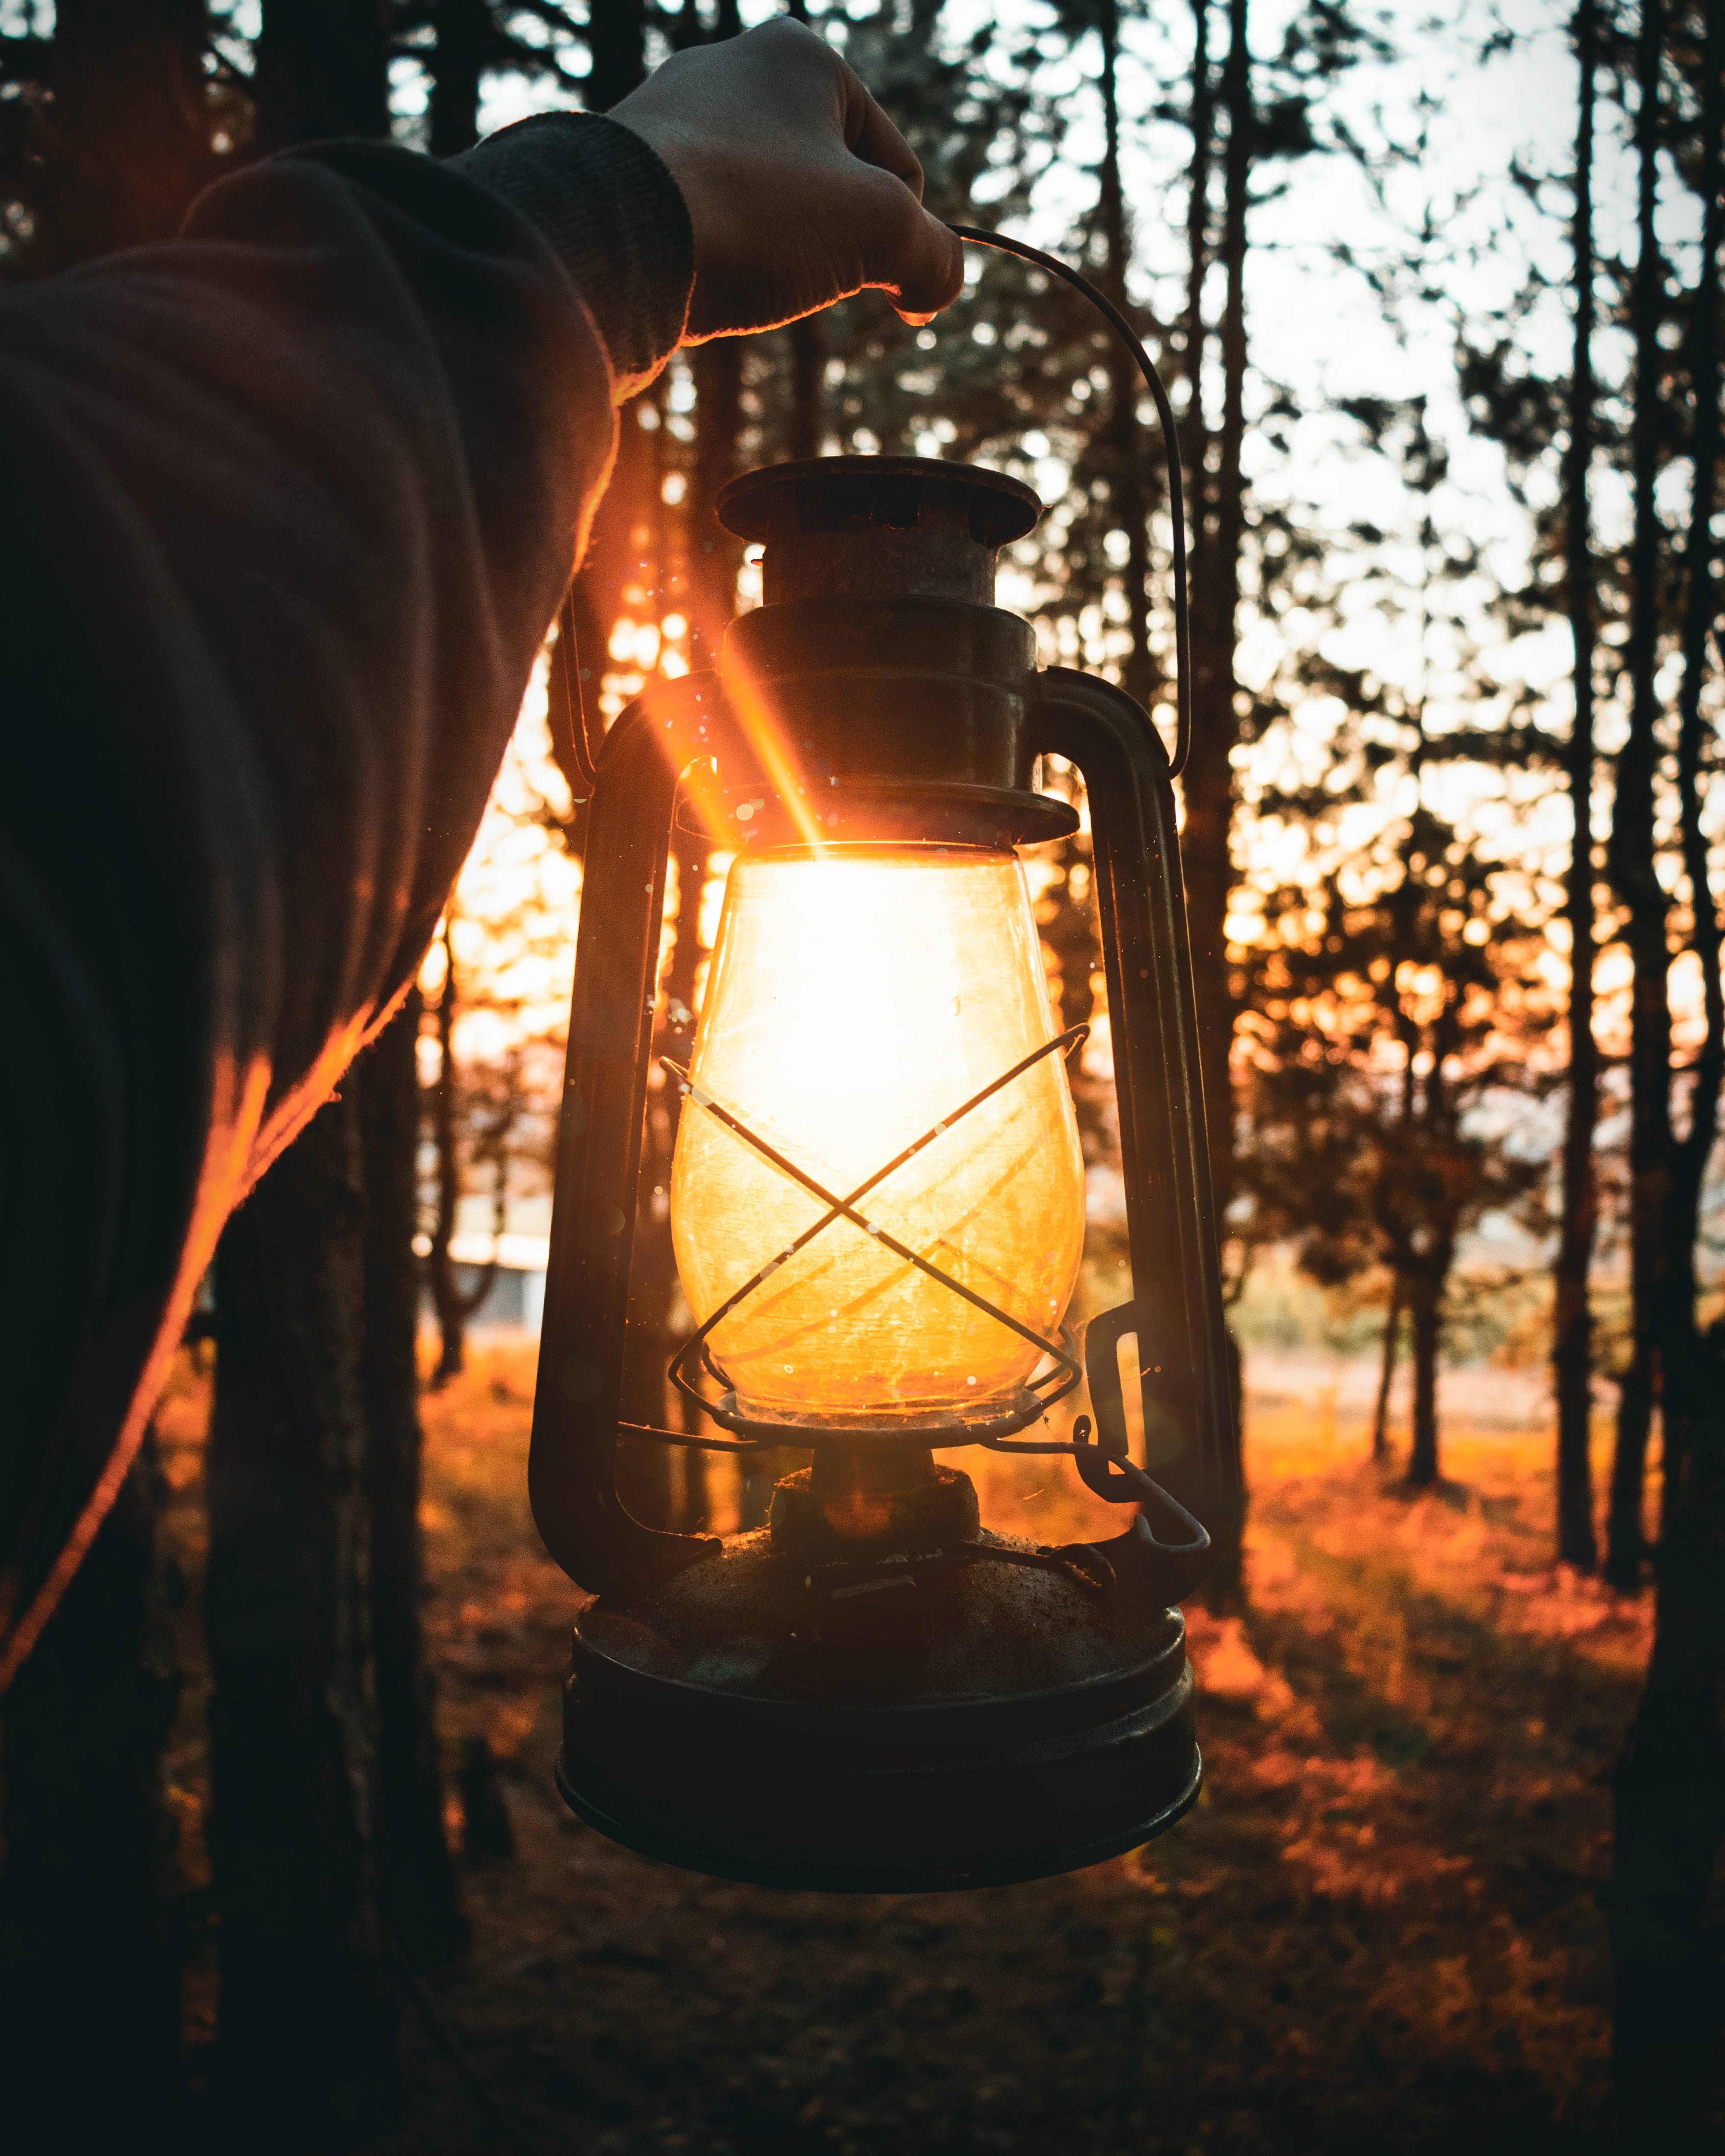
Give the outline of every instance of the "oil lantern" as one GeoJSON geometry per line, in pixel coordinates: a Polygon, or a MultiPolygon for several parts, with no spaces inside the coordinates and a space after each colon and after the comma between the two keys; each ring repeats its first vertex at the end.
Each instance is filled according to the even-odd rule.
{"type": "Polygon", "coordinates": [[[619,1843],[701,1871],[791,1887],[905,1892],[992,1884],[1081,1867],[1157,1835],[1194,1803],[1201,1776],[1179,1601],[1203,1574],[1213,1524],[1238,1497],[1169,757],[1144,709],[1103,679],[1036,665],[1030,626],[993,603],[996,553],[1035,524],[1038,498],[1000,472],[928,459],[839,457],[762,468],[730,483],[716,503],[726,529],[762,547],[763,603],[732,623],[717,672],[656,685],[615,722],[595,756],[530,1471],[534,1515],[552,1555],[592,1598],[577,1618],[557,1778],[572,1809],[619,1843]],[[669,1196],[677,1263],[696,1328],[669,1374],[717,1428],[694,1438],[620,1420],[624,1340],[668,845],[680,819],[735,851],[689,1066],[669,1196]],[[1131,1296],[1075,1336],[1064,1322],[1084,1240],[1084,1173],[1064,1060],[1077,1041],[1053,1025],[1018,847],[1071,832],[1075,812],[1033,783],[1043,754],[1070,759],[1087,788],[1126,1193],[1131,1296]],[[735,1451],[798,1447],[812,1464],[778,1482],[767,1527],[723,1538],[649,1530],[620,1501],[614,1472],[620,1436],[735,1451]],[[1123,1507],[1118,1536],[1055,1548],[988,1528],[954,1455],[967,1447],[1067,1455],[1089,1489],[1123,1507]],[[1143,1460],[1131,1458],[1117,1356],[1131,1335],[1142,1400],[1143,1460]],[[1091,1410],[1060,1434],[1059,1405],[1087,1378],[1091,1410]]]}

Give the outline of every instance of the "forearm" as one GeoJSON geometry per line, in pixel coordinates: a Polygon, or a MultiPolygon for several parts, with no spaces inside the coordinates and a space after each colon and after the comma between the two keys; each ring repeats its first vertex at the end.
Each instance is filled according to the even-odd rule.
{"type": "Polygon", "coordinates": [[[646,150],[606,121],[532,122],[445,168],[381,146],[336,146],[259,165],[203,198],[178,243],[121,256],[0,304],[0,468],[8,557],[0,588],[9,685],[0,744],[0,895],[24,1062],[14,1069],[2,1173],[15,1235],[0,1306],[31,1369],[0,1455],[0,1630],[23,1613],[54,1550],[128,1441],[223,1217],[249,1177],[314,1108],[413,968],[471,839],[535,658],[610,463],[615,396],[660,363],[680,333],[691,276],[686,222],[677,191],[646,150]]]}
{"type": "Polygon", "coordinates": [[[0,1459],[0,1689],[70,1569],[129,1455],[223,1219],[250,1177],[316,1106],[408,977],[467,849],[532,662],[613,454],[612,400],[645,378],[678,340],[769,327],[871,286],[921,321],[960,289],[959,242],[919,207],[921,171],[902,138],[837,54],[807,27],[781,18],[736,39],[674,56],[608,120],[541,119],[441,167],[383,146],[335,146],[272,160],[210,192],[174,246],[140,250],[0,301],[0,622],[11,674],[0,747],[0,908],[22,1055],[0,1060],[0,1187],[18,1231],[0,1246],[0,1353],[12,1389],[0,1459]]]}
{"type": "MultiPolygon", "coordinates": [[[[188,239],[234,249],[244,275],[270,188],[340,196],[341,242],[314,274],[300,321],[288,324],[295,370],[272,435],[288,448],[289,486],[257,529],[259,503],[243,470],[223,496],[235,543],[201,550],[217,577],[194,600],[230,677],[252,677],[247,732],[269,799],[283,904],[281,998],[271,1027],[270,1150],[296,1112],[292,1096],[384,1007],[416,963],[470,844],[539,647],[609,468],[615,439],[612,405],[661,366],[680,333],[690,274],[685,214],[667,175],[625,130],[563,115],[508,131],[448,167],[370,146],[338,146],[280,162],[206,198],[189,221],[188,239]]],[[[260,352],[281,326],[275,280],[256,300],[249,344],[260,352]]],[[[244,398],[239,353],[231,389],[244,398]]]]}

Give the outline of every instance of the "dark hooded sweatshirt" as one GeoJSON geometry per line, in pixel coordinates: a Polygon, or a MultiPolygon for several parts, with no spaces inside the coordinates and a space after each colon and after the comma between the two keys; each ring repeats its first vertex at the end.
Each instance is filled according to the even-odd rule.
{"type": "Polygon", "coordinates": [[[318,1105],[412,977],[474,834],[536,658],[611,466],[617,404],[660,367],[681,333],[693,271],[689,218],[669,172],[628,129],[598,116],[545,116],[443,164],[382,145],[333,143],[273,158],[222,182],[196,203],[181,235],[0,298],[0,1640],[24,1650],[123,1475],[227,1214],[318,1105]]]}

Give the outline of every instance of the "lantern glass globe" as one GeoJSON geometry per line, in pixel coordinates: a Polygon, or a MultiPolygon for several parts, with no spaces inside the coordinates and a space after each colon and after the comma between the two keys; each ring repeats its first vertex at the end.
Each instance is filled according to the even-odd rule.
{"type": "MultiPolygon", "coordinates": [[[[674,1245],[685,1295],[699,1323],[822,1216],[823,1203],[698,1103],[710,1099],[839,1198],[851,1191],[1053,1035],[1046,982],[1022,865],[1014,852],[983,848],[856,844],[788,848],[741,856],[731,868],[690,1072],[696,1094],[680,1116],[670,1197],[674,1245]]],[[[762,1419],[892,1422],[997,1414],[1044,1363],[1040,1350],[893,1252],[870,1229],[881,1229],[1044,1337],[1054,1337],[1076,1283],[1084,1240],[1084,1163],[1064,1063],[1045,1055],[856,1202],[869,1227],[837,1219],[721,1321],[709,1342],[744,1412],[762,1419]]]]}

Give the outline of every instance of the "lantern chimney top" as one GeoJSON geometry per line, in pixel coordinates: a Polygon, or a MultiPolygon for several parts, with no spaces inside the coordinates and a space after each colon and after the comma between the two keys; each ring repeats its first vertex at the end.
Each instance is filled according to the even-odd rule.
{"type": "Polygon", "coordinates": [[[878,599],[927,598],[992,605],[998,549],[1030,531],[1043,512],[1040,500],[1028,485],[990,469],[937,459],[860,456],[829,458],[765,466],[739,475],[721,490],[715,506],[724,528],[747,540],[763,542],[763,598],[766,603],[829,597],[878,599]]]}

